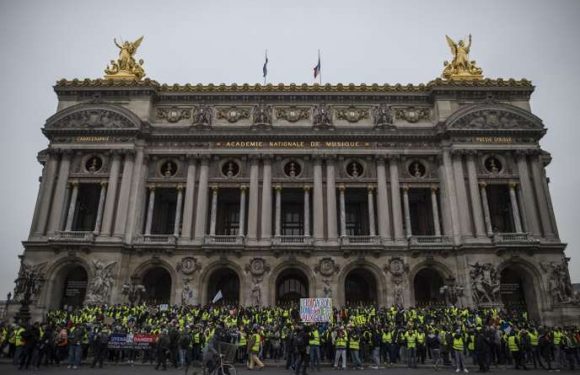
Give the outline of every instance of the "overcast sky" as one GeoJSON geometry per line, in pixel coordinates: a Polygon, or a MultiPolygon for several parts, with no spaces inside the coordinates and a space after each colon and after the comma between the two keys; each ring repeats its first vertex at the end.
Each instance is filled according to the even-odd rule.
{"type": "Polygon", "coordinates": [[[145,59],[145,69],[149,77],[163,83],[260,83],[265,48],[269,55],[269,82],[312,83],[312,69],[316,62],[316,50],[321,48],[324,83],[425,83],[440,75],[443,61],[451,58],[444,34],[457,39],[473,33],[472,57],[483,68],[486,78],[528,78],[537,88],[531,99],[533,113],[543,119],[549,131],[540,144],[554,156],[547,172],[561,238],[569,244],[567,250],[573,282],[580,282],[579,219],[580,202],[579,131],[580,1],[506,1],[400,1],[340,0],[188,1],[96,1],[0,0],[0,171],[3,175],[0,185],[0,300],[12,289],[18,269],[18,255],[24,251],[20,242],[28,237],[42,167],[36,162],[36,154],[48,144],[40,130],[46,119],[55,113],[57,102],[52,86],[60,78],[100,78],[107,63],[119,54],[112,38],[133,40],[145,35],[137,57],[145,59]]]}

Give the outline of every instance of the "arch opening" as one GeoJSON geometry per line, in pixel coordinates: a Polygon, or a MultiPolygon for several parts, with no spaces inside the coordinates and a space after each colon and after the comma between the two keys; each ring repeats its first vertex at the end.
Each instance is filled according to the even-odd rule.
{"type": "Polygon", "coordinates": [[[444,303],[440,290],[444,285],[444,279],[440,272],[432,268],[424,268],[415,275],[414,282],[414,286],[415,306],[425,306],[438,305],[444,303]]]}
{"type": "Polygon", "coordinates": [[[345,279],[345,301],[346,305],[371,304],[375,304],[378,302],[377,297],[377,283],[376,279],[372,273],[362,268],[358,268],[349,272],[345,279]]]}
{"type": "Polygon", "coordinates": [[[277,305],[298,304],[301,297],[306,299],[309,295],[309,285],[307,277],[300,269],[293,268],[282,271],[277,278],[276,285],[276,296],[275,300],[277,305]]]}
{"type": "Polygon", "coordinates": [[[501,301],[507,311],[515,311],[519,312],[524,311],[529,313],[529,317],[533,319],[539,319],[539,313],[536,301],[536,292],[533,281],[532,275],[524,269],[515,265],[510,265],[502,270],[500,276],[500,289],[501,301]]]}
{"type": "Polygon", "coordinates": [[[216,303],[225,304],[239,304],[240,298],[240,280],[238,274],[233,270],[229,268],[220,268],[214,271],[213,271],[209,279],[208,286],[207,302],[211,302],[220,290],[223,297],[216,303]]]}
{"type": "Polygon", "coordinates": [[[60,300],[60,307],[78,307],[83,305],[85,299],[88,281],[88,276],[84,267],[80,265],[74,265],[68,269],[64,275],[61,288],[57,288],[57,292],[62,293],[60,300]]]}
{"type": "Polygon", "coordinates": [[[154,267],[145,272],[142,279],[143,284],[145,287],[145,291],[142,298],[143,302],[150,304],[170,304],[172,281],[170,273],[165,269],[161,267],[154,267]]]}

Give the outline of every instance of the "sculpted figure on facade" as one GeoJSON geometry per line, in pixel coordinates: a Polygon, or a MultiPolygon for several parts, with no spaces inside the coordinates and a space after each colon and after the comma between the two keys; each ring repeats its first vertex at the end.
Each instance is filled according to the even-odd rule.
{"type": "Polygon", "coordinates": [[[563,304],[576,303],[580,302],[576,297],[573,290],[568,270],[568,259],[564,258],[561,263],[553,262],[546,262],[541,265],[543,270],[547,273],[549,291],[553,304],[563,304]]]}
{"type": "Polygon", "coordinates": [[[406,277],[409,271],[409,267],[402,259],[398,257],[394,257],[389,260],[388,264],[384,267],[384,271],[392,275],[391,280],[394,286],[393,291],[394,303],[397,305],[403,305],[404,301],[404,288],[406,277]]]}
{"type": "Polygon", "coordinates": [[[135,54],[143,39],[143,36],[133,42],[126,41],[119,45],[115,38],[114,43],[119,49],[119,56],[117,60],[112,60],[105,70],[106,75],[105,78],[112,79],[129,79],[133,78],[140,79],[144,77],[145,73],[142,65],[144,63],[142,59],[137,62],[134,57],[135,54]]]}
{"type": "Polygon", "coordinates": [[[329,108],[326,104],[321,104],[314,107],[313,114],[313,125],[316,127],[332,127],[333,125],[332,116],[331,112],[329,108]]]}
{"type": "Polygon", "coordinates": [[[386,104],[381,104],[373,109],[373,115],[374,123],[375,127],[388,127],[393,126],[393,114],[391,108],[386,104]]]}
{"type": "Polygon", "coordinates": [[[190,285],[191,278],[185,278],[184,281],[184,286],[182,291],[181,300],[181,304],[184,305],[189,305],[193,304],[193,290],[190,285]]]}
{"type": "Polygon", "coordinates": [[[99,304],[108,303],[113,282],[113,276],[112,274],[116,261],[111,262],[107,264],[99,260],[93,260],[92,263],[94,270],[94,275],[89,286],[85,300],[85,304],[99,304]]]}
{"type": "Polygon", "coordinates": [[[469,60],[469,54],[472,40],[471,33],[466,41],[460,39],[457,43],[450,38],[450,37],[446,35],[446,39],[453,55],[452,62],[444,61],[445,68],[442,75],[446,79],[482,79],[482,69],[476,66],[476,60],[469,60]]]}
{"type": "Polygon", "coordinates": [[[212,111],[210,107],[205,105],[200,105],[195,111],[193,121],[193,125],[195,126],[202,127],[206,127],[211,126],[212,116],[212,111]]]}
{"type": "Polygon", "coordinates": [[[253,126],[272,126],[272,107],[269,105],[260,104],[253,107],[253,126]]]}
{"type": "Polygon", "coordinates": [[[30,293],[28,297],[31,301],[37,300],[44,284],[45,280],[44,270],[48,262],[33,265],[24,263],[22,261],[16,282],[13,300],[15,302],[23,302],[26,293],[30,293]]]}
{"type": "Polygon", "coordinates": [[[499,298],[500,288],[500,281],[496,270],[491,263],[480,264],[477,262],[471,266],[470,274],[472,285],[472,290],[474,301],[477,305],[488,303],[492,304],[497,302],[499,298]]]}

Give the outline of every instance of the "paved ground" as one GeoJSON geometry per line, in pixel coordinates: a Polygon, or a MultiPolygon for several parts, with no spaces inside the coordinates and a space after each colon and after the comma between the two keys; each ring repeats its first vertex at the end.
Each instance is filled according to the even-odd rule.
{"type": "MultiPolygon", "coordinates": [[[[143,375],[167,373],[177,375],[185,375],[184,369],[179,370],[171,367],[166,371],[156,371],[153,366],[145,365],[136,365],[133,367],[126,365],[107,365],[102,369],[92,369],[87,366],[83,366],[79,369],[75,370],[64,367],[54,367],[42,368],[37,371],[20,371],[8,363],[0,363],[0,374],[5,375],[29,373],[32,374],[69,374],[80,373],[88,375],[107,375],[112,374],[129,375],[136,374],[143,375]]],[[[444,368],[435,373],[432,367],[425,366],[415,369],[410,369],[401,366],[376,370],[371,369],[357,370],[335,371],[329,367],[323,367],[320,372],[315,371],[313,372],[308,371],[308,375],[322,374],[333,375],[341,374],[348,375],[366,373],[370,375],[374,374],[411,375],[455,374],[454,368],[444,368]]],[[[238,374],[249,375],[253,373],[258,373],[261,375],[294,375],[289,371],[285,370],[281,363],[268,363],[267,368],[259,371],[247,371],[243,365],[238,368],[238,374]]],[[[506,369],[502,368],[492,369],[491,374],[513,375],[526,373],[526,375],[545,374],[548,372],[543,370],[518,371],[511,369],[506,369]]],[[[199,375],[201,375],[199,368],[189,370],[188,374],[191,375],[195,372],[199,375]]],[[[561,374],[568,373],[580,373],[580,369],[573,372],[566,370],[562,370],[561,374]]],[[[470,368],[470,373],[476,373],[476,368],[470,368]]]]}

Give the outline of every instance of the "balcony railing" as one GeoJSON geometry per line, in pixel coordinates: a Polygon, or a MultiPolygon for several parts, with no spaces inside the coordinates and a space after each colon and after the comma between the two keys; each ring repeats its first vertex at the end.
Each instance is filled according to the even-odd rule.
{"type": "Polygon", "coordinates": [[[273,239],[273,244],[276,245],[294,245],[311,244],[313,238],[299,235],[282,235],[280,236],[275,236],[273,239]]]}
{"type": "Polygon", "coordinates": [[[350,236],[345,236],[341,237],[341,244],[344,245],[376,245],[380,244],[380,238],[376,236],[364,235],[354,235],[350,236]]]}
{"type": "Polygon", "coordinates": [[[495,243],[496,242],[526,242],[530,241],[530,239],[528,233],[495,233],[493,238],[495,243]]]}
{"type": "Polygon", "coordinates": [[[94,233],[91,231],[57,231],[54,236],[50,237],[50,240],[57,241],[77,241],[90,242],[94,240],[94,233]]]}
{"type": "Polygon", "coordinates": [[[419,236],[410,236],[409,241],[410,245],[443,245],[451,243],[450,238],[446,236],[438,236],[424,235],[419,236]]]}
{"type": "Polygon", "coordinates": [[[165,244],[175,244],[177,239],[175,235],[171,234],[150,234],[148,235],[143,235],[140,242],[146,243],[165,244]]]}
{"type": "Polygon", "coordinates": [[[244,243],[244,238],[243,236],[235,235],[210,235],[206,236],[205,241],[208,244],[236,244],[240,245],[244,243]]]}

